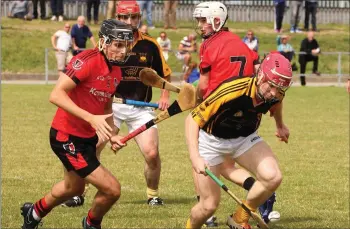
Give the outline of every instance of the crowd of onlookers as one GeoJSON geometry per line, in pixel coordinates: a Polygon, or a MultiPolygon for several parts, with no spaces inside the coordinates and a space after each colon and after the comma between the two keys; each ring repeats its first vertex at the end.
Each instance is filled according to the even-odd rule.
{"type": "MultiPolygon", "coordinates": [[[[304,2],[305,9],[304,14],[305,12],[304,19],[304,30],[309,31],[310,14],[311,16],[311,27],[312,31],[317,31],[317,27],[316,16],[318,4],[318,0],[289,0],[291,11],[291,20],[290,25],[291,23],[290,32],[293,33],[298,33],[302,32],[298,27],[300,19],[301,13],[301,9],[304,2]]],[[[282,30],[282,24],[284,16],[286,5],[286,0],[274,0],[275,8],[275,31],[279,34],[282,30]]]]}
{"type": "MultiPolygon", "coordinates": [[[[291,35],[282,34],[277,35],[276,40],[276,49],[272,52],[278,52],[288,59],[292,63],[292,67],[293,71],[298,71],[298,67],[296,62],[300,63],[299,64],[300,68],[300,81],[301,85],[306,86],[306,80],[305,76],[306,70],[306,66],[308,62],[313,62],[312,73],[320,77],[320,73],[318,70],[318,64],[320,51],[320,47],[316,39],[313,31],[308,31],[306,37],[301,41],[298,58],[298,62],[296,60],[295,50],[289,42],[291,38],[291,35]]],[[[181,40],[176,55],[177,59],[183,62],[184,80],[188,82],[192,81],[195,77],[199,78],[199,74],[197,68],[197,63],[194,61],[192,61],[191,54],[197,51],[196,34],[190,34],[181,40]]],[[[248,30],[247,34],[243,37],[242,41],[253,51],[258,52],[259,46],[259,41],[257,37],[252,30],[248,30]]],[[[170,40],[165,43],[169,45],[165,45],[164,47],[161,41],[166,38],[166,33],[163,31],[157,39],[161,47],[166,53],[167,59],[170,45],[170,40]]]]}
{"type": "MultiPolygon", "coordinates": [[[[171,45],[171,40],[167,37],[166,29],[176,29],[176,8],[179,1],[164,1],[164,31],[160,32],[157,42],[158,42],[166,60],[168,60],[170,51],[174,53],[177,59],[183,63],[184,80],[188,81],[192,81],[199,76],[196,62],[192,60],[192,53],[197,52],[196,35],[192,33],[182,39],[176,51],[172,50],[171,45]]],[[[53,47],[56,51],[58,71],[62,71],[65,65],[70,59],[72,55],[76,55],[86,48],[86,43],[88,39],[92,42],[93,46],[97,45],[89,28],[86,24],[85,16],[79,16],[76,24],[71,27],[67,22],[63,29],[56,32],[51,39],[53,47]]],[[[305,78],[306,64],[311,61],[313,62],[313,73],[319,76],[318,68],[318,64],[320,49],[319,45],[314,37],[313,31],[317,31],[316,22],[317,0],[305,0],[305,13],[304,30],[308,31],[307,36],[301,43],[299,53],[298,60],[300,68],[300,80],[302,85],[306,84],[305,78]],[[309,16],[311,14],[312,31],[309,31],[309,16]]],[[[298,70],[295,51],[290,43],[291,35],[281,34],[284,11],[286,4],[286,0],[274,0],[276,16],[275,30],[278,34],[276,40],[277,45],[276,50],[288,59],[291,63],[294,71],[298,70]]],[[[32,2],[25,0],[13,1],[10,10],[9,17],[22,18],[26,20],[39,19],[39,14],[41,19],[46,19],[46,15],[45,0],[32,0],[32,2]],[[40,14],[37,9],[40,3],[40,14]]],[[[155,28],[152,21],[153,1],[137,1],[144,15],[147,23],[141,25],[139,29],[141,33],[148,34],[148,30],[155,28]]],[[[303,31],[299,27],[300,13],[304,0],[289,1],[292,12],[290,27],[290,33],[300,33],[303,31]]],[[[63,0],[50,0],[50,3],[52,15],[51,20],[64,21],[63,6],[63,0]]],[[[91,12],[93,8],[93,20],[96,25],[98,22],[98,15],[100,0],[87,0],[87,21],[90,25],[92,18],[91,12]]],[[[253,51],[258,52],[259,48],[259,40],[252,30],[249,30],[242,40],[253,51]]],[[[116,0],[111,0],[108,4],[108,13],[107,17],[114,17],[116,0]]]]}
{"type": "MultiPolygon", "coordinates": [[[[51,14],[51,18],[48,18],[46,7],[46,0],[31,0],[33,1],[25,0],[17,0],[11,2],[8,17],[14,18],[18,18],[26,20],[31,20],[40,18],[42,20],[50,19],[52,21],[60,21],[60,22],[64,21],[64,11],[63,0],[49,0],[50,2],[51,14]],[[38,7],[40,4],[40,12],[38,12],[38,7]]],[[[86,0],[87,7],[86,14],[87,20],[90,25],[92,20],[92,16],[91,12],[93,11],[93,20],[95,24],[98,24],[99,10],[100,0],[86,0]]]]}

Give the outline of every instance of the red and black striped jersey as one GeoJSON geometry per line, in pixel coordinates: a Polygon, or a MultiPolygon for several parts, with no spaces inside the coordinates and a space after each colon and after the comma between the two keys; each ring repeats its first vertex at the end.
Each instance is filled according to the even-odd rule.
{"type": "MultiPolygon", "coordinates": [[[[72,79],[77,84],[77,86],[67,94],[76,105],[94,115],[100,115],[104,114],[104,110],[106,105],[114,94],[117,86],[121,79],[121,71],[119,67],[110,65],[105,55],[97,49],[93,49],[91,50],[86,50],[72,58],[71,62],[66,67],[64,73],[72,79]]],[[[61,108],[58,108],[52,123],[52,127],[57,130],[61,131],[65,133],[84,138],[88,138],[93,137],[96,133],[89,123],[67,112],[61,108]]]]}

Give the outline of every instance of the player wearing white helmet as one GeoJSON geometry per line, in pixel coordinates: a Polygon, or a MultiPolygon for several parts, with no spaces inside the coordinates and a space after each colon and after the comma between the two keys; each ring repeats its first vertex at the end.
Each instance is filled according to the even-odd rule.
{"type": "MultiPolygon", "coordinates": [[[[228,12],[226,6],[220,2],[202,2],[196,6],[193,15],[195,22],[195,30],[204,40],[200,50],[200,77],[198,87],[198,94],[204,99],[208,97],[221,83],[229,78],[236,77],[249,77],[254,75],[255,71],[259,66],[259,58],[257,54],[249,49],[241,40],[240,37],[228,31],[228,27],[225,27],[228,17],[228,12]]],[[[221,166],[223,169],[221,173],[224,177],[232,180],[237,184],[249,191],[254,184],[255,180],[248,172],[242,169],[235,168],[234,160],[230,159],[223,162],[221,166]],[[235,176],[230,178],[228,172],[228,168],[235,172],[235,176]]],[[[261,209],[266,216],[266,221],[268,216],[272,209],[275,198],[274,193],[269,200],[262,205],[261,209]]],[[[217,226],[211,217],[206,223],[207,226],[217,226]]],[[[196,182],[196,174],[194,174],[195,183],[197,194],[199,193],[196,182]]],[[[197,199],[200,199],[199,194],[197,199]]]]}

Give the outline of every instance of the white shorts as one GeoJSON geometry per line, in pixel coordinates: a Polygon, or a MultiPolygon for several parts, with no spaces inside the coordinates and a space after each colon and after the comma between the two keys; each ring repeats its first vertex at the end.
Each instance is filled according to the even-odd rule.
{"type": "Polygon", "coordinates": [[[176,55],[177,59],[180,60],[184,60],[185,54],[186,53],[182,54],[179,52],[177,52],[176,55]]]}
{"type": "MultiPolygon", "coordinates": [[[[138,107],[130,105],[113,103],[112,105],[113,113],[114,125],[120,129],[121,126],[124,121],[127,125],[129,133],[133,131],[146,123],[151,120],[155,118],[155,113],[152,108],[148,107],[138,107]]],[[[156,124],[151,128],[157,128],[156,124]]]]}
{"type": "Polygon", "coordinates": [[[202,130],[200,130],[199,135],[199,153],[202,158],[207,161],[210,166],[214,166],[223,163],[226,157],[237,158],[243,154],[258,142],[263,141],[263,139],[255,132],[250,135],[246,137],[242,137],[231,139],[225,139],[213,136],[214,135],[209,134],[202,130]]]}

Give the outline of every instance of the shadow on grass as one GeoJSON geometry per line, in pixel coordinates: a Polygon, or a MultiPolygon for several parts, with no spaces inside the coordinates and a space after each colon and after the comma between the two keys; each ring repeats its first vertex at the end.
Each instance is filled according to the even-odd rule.
{"type": "MultiPolygon", "coordinates": [[[[321,221],[320,220],[320,218],[312,217],[294,217],[286,218],[282,217],[280,221],[279,221],[274,224],[271,224],[269,225],[275,229],[288,229],[295,228],[295,225],[292,224],[296,223],[300,223],[298,224],[305,222],[305,223],[308,222],[308,224],[321,221]],[[288,225],[291,224],[293,225],[288,225]]],[[[318,224],[314,224],[315,226],[311,226],[311,225],[304,227],[297,227],[300,228],[315,228],[319,229],[320,227],[321,226],[316,226],[318,224]]]]}
{"type": "MultiPolygon", "coordinates": [[[[192,197],[184,197],[182,198],[171,198],[163,199],[164,203],[164,205],[169,205],[186,204],[195,204],[196,202],[194,198],[192,197]]],[[[123,201],[119,203],[126,204],[140,204],[144,205],[146,202],[146,200],[135,200],[131,201],[123,201]]]]}

